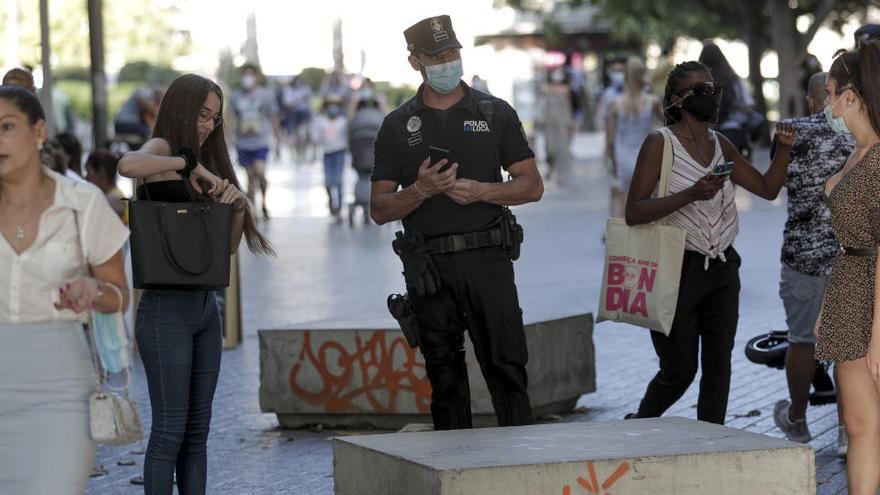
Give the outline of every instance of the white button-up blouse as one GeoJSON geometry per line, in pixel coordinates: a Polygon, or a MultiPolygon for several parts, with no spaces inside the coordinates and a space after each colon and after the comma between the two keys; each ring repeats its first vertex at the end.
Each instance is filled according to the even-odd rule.
{"type": "Polygon", "coordinates": [[[85,260],[92,266],[103,264],[121,249],[128,237],[129,233],[100,190],[89,183],[77,183],[57,173],[43,169],[56,183],[54,202],[41,216],[35,242],[24,252],[17,254],[5,238],[0,235],[0,323],[9,323],[78,320],[82,317],[69,310],[56,311],[54,304],[59,301],[59,287],[88,273],[85,260]],[[77,224],[80,232],[78,237],[77,224]]]}

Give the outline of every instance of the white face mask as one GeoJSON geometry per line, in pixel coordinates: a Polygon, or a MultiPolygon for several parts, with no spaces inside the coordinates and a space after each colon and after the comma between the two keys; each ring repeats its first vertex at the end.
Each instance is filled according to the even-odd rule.
{"type": "Polygon", "coordinates": [[[431,66],[426,65],[419,60],[419,61],[425,69],[426,81],[433,89],[442,94],[450,94],[459,86],[463,72],[463,68],[461,59],[431,66]]]}
{"type": "Polygon", "coordinates": [[[619,87],[624,85],[625,79],[625,74],[621,72],[615,71],[610,73],[609,74],[609,79],[612,86],[619,87]]]}
{"type": "Polygon", "coordinates": [[[251,89],[255,87],[257,82],[256,76],[252,74],[246,74],[242,76],[241,81],[242,86],[246,89],[251,89]]]}

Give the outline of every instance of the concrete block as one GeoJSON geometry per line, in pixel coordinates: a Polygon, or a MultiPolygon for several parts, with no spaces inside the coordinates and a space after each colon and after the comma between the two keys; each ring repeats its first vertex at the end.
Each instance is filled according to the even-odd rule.
{"type": "MultiPolygon", "coordinates": [[[[369,426],[385,429],[397,429],[409,423],[430,422],[431,387],[426,375],[424,362],[418,349],[410,349],[393,319],[373,321],[327,321],[295,326],[287,329],[259,331],[261,374],[260,399],[262,411],[276,413],[282,427],[293,428],[316,423],[332,426],[369,426]]],[[[593,319],[591,313],[554,320],[528,323],[525,328],[529,355],[529,390],[536,415],[570,413],[581,395],[595,391],[595,363],[592,337],[593,319]]],[[[467,361],[475,426],[497,425],[489,393],[468,341],[467,361]]]]}
{"type": "Polygon", "coordinates": [[[420,433],[407,433],[343,437],[333,439],[335,495],[459,495],[594,494],[639,495],[649,494],[704,495],[780,494],[811,495],[816,493],[814,454],[810,446],[689,419],[662,418],[609,422],[574,423],[420,433]]]}

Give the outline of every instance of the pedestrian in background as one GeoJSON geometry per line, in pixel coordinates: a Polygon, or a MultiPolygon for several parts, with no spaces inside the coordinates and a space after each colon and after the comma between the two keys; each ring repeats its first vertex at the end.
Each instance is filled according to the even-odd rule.
{"type": "MultiPolygon", "coordinates": [[[[777,402],[774,411],[774,421],[790,441],[806,443],[812,439],[806,420],[810,387],[816,372],[814,329],[821,309],[827,278],[838,247],[830,223],[831,214],[824,200],[823,191],[826,180],[842,168],[853,148],[852,136],[834,132],[823,114],[827,73],[819,72],[810,78],[807,102],[811,111],[811,116],[782,121],[797,128],[798,136],[791,148],[791,161],[785,185],[788,192],[788,215],[783,236],[781,277],[779,293],[783,301],[787,319],[789,347],[786,356],[786,375],[790,399],[777,402]]],[[[841,422],[838,432],[838,455],[845,455],[847,446],[845,429],[841,422]]],[[[839,420],[843,420],[840,411],[841,399],[838,403],[839,420]]]]}
{"type": "Polygon", "coordinates": [[[565,185],[570,177],[572,170],[571,143],[574,131],[574,115],[568,74],[564,67],[560,66],[552,69],[548,72],[548,79],[545,92],[543,96],[543,109],[541,123],[544,139],[547,164],[547,172],[545,177],[548,181],[554,178],[558,185],[565,185]]]}
{"type": "MultiPolygon", "coordinates": [[[[146,373],[152,412],[152,424],[144,467],[144,488],[147,495],[171,495],[176,472],[178,492],[182,494],[205,494],[207,485],[207,445],[214,393],[219,375],[222,346],[222,321],[214,290],[151,290],[144,290],[139,303],[135,327],[136,340],[146,373]]],[[[121,175],[136,179],[138,199],[172,202],[218,202],[232,205],[231,252],[236,253],[243,233],[251,251],[257,254],[273,254],[271,245],[257,230],[251,204],[240,190],[230,159],[222,120],[223,92],[216,83],[200,76],[189,74],[178,77],[170,86],[160,107],[154,135],[139,151],[126,153],[118,164],[121,175]]]]}
{"type": "Polygon", "coordinates": [[[239,166],[245,169],[248,179],[247,198],[256,205],[256,192],[260,192],[263,219],[268,221],[269,215],[266,200],[268,184],[266,177],[266,164],[270,148],[274,147],[276,160],[280,158],[280,149],[282,142],[278,105],[274,94],[265,86],[262,74],[256,65],[246,64],[241,67],[239,87],[233,91],[230,100],[230,109],[235,131],[235,144],[239,166]]]}
{"type": "Polygon", "coordinates": [[[749,118],[754,102],[751,93],[744,80],[737,75],[721,50],[716,44],[709,42],[704,45],[698,60],[710,69],[713,79],[723,90],[721,97],[721,105],[717,124],[717,128],[736,148],[740,153],[746,153],[750,148],[750,137],[749,118]]]}
{"type": "Polygon", "coordinates": [[[119,158],[116,154],[108,150],[100,149],[91,152],[86,161],[87,180],[99,188],[104,194],[111,207],[120,217],[124,224],[128,225],[127,210],[124,193],[118,188],[117,181],[117,169],[119,158]]]}
{"type": "Polygon", "coordinates": [[[374,163],[374,144],[385,115],[381,108],[381,103],[375,99],[361,99],[353,118],[348,127],[348,145],[352,159],[352,165],[358,177],[355,187],[355,200],[349,208],[349,223],[353,225],[355,209],[358,205],[363,208],[364,223],[369,225],[369,205],[371,184],[370,177],[374,163]]]}
{"type": "Polygon", "coordinates": [[[787,175],[790,147],[797,133],[788,125],[777,126],[777,153],[768,171],[761,175],[721,133],[711,130],[720,112],[721,89],[713,80],[709,68],[698,62],[687,62],[676,66],[669,76],[664,99],[668,126],[650,133],[641,149],[627,198],[626,221],[627,225],[640,225],[664,219],[668,224],[685,230],[687,234],[675,316],[669,336],[652,330],[651,337],[661,368],[650,382],[637,412],[626,418],[659,417],[686,392],[698,371],[698,360],[702,359],[702,373],[697,409],[698,420],[721,424],[725,422],[731,373],[731,356],[738,321],[741,259],[733,245],[739,226],[735,197],[735,184],[769,201],[776,198],[787,175]],[[667,138],[672,147],[672,167],[668,184],[669,196],[652,198],[660,177],[664,143],[667,138]]]}
{"type": "Polygon", "coordinates": [[[347,120],[343,112],[343,100],[333,95],[324,100],[321,115],[315,120],[315,131],[323,152],[324,175],[325,187],[328,195],[330,215],[338,222],[342,220],[343,190],[342,178],[348,144],[347,120]]]}
{"type": "Polygon", "coordinates": [[[880,243],[880,87],[876,84],[880,71],[880,41],[863,41],[858,50],[840,55],[833,62],[826,83],[825,115],[833,131],[853,135],[855,146],[844,167],[827,181],[824,194],[831,211],[831,225],[840,248],[834,259],[816,329],[817,334],[816,359],[836,362],[838,375],[838,400],[843,400],[843,413],[849,439],[847,461],[849,491],[851,495],[875,495],[880,484],[880,316],[877,302],[880,298],[880,288],[877,250],[880,243]]]}
{"type": "Polygon", "coordinates": [[[129,304],[121,249],[129,233],[95,187],[76,183],[41,166],[39,151],[48,136],[45,115],[36,96],[21,87],[1,86],[0,91],[0,143],[4,156],[0,164],[0,307],[0,485],[0,494],[84,494],[96,449],[90,435],[89,397],[97,381],[82,334],[82,324],[89,310],[112,313],[129,304]]]}
{"type": "Polygon", "coordinates": [[[280,100],[284,118],[284,129],[291,149],[295,154],[295,160],[299,162],[306,159],[306,149],[309,143],[309,127],[311,120],[311,110],[310,105],[312,94],[311,88],[303,81],[301,75],[294,77],[289,84],[282,86],[280,93],[280,100]]]}
{"type": "Polygon", "coordinates": [[[646,68],[643,61],[637,57],[631,57],[627,60],[624,92],[610,103],[608,123],[606,127],[606,151],[613,167],[616,183],[612,185],[610,215],[614,218],[620,218],[624,216],[626,197],[635,168],[638,155],[645,138],[662,120],[663,115],[660,100],[646,91],[646,68]]]}
{"type": "Polygon", "coordinates": [[[67,157],[67,169],[74,173],[81,178],[84,177],[82,169],[82,156],[83,152],[81,142],[75,135],[70,132],[60,132],[55,137],[56,141],[61,145],[67,157]]]}

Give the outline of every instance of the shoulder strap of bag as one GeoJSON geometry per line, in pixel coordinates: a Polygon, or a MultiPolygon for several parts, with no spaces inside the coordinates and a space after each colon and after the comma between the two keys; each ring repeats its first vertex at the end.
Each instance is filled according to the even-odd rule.
{"type": "Polygon", "coordinates": [[[671,175],[673,163],[673,156],[672,143],[669,134],[671,131],[668,127],[664,127],[659,129],[664,141],[660,177],[657,185],[656,194],[656,198],[661,198],[669,195],[669,180],[671,175]]]}
{"type": "MultiPolygon", "coordinates": [[[[89,353],[96,376],[96,391],[101,392],[107,381],[106,371],[101,363],[95,338],[97,338],[91,316],[91,313],[95,310],[89,310],[90,314],[89,322],[86,325],[86,331],[81,334],[83,337],[89,353]]],[[[88,260],[82,234],[81,233],[78,210],[73,209],[74,221],[77,237],[83,263],[86,268],[87,273],[90,273],[88,260]]],[[[127,396],[131,378],[131,371],[127,369],[124,390],[125,395],[127,396]]],[[[122,295],[120,289],[111,284],[116,291],[120,300],[119,313],[122,309],[122,295]]]]}

